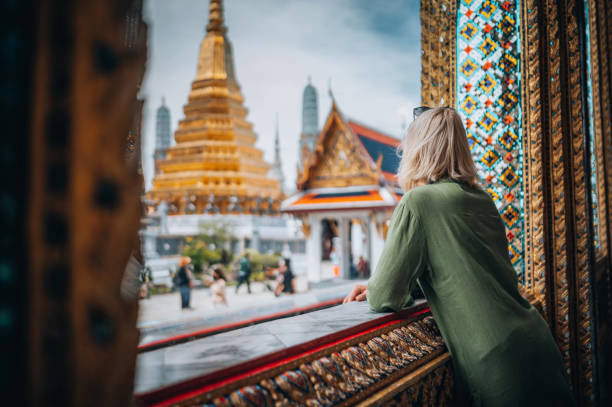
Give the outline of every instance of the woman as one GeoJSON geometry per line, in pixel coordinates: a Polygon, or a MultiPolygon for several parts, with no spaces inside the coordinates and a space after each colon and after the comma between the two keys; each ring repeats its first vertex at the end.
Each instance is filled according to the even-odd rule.
{"type": "Polygon", "coordinates": [[[212,303],[213,309],[220,305],[228,306],[226,295],[226,279],[221,266],[216,265],[213,269],[213,274],[212,276],[213,280],[210,285],[210,289],[212,298],[212,303]]]}
{"type": "Polygon", "coordinates": [[[397,311],[410,304],[412,290],[418,280],[453,359],[460,405],[505,406],[561,406],[573,404],[560,353],[543,318],[519,293],[517,275],[510,261],[504,224],[491,198],[477,185],[477,175],[467,142],[465,130],[457,113],[452,108],[435,108],[422,113],[411,125],[402,143],[402,156],[398,172],[398,181],[406,193],[394,211],[383,251],[375,272],[366,286],[358,286],[345,298],[345,302],[367,300],[375,311],[397,311]]]}
{"type": "Polygon", "coordinates": [[[188,309],[189,310],[193,309],[190,305],[190,292],[192,281],[193,276],[191,271],[188,266],[191,262],[190,258],[185,256],[180,258],[179,264],[179,268],[174,278],[173,282],[179,289],[181,297],[181,309],[184,310],[188,309]]]}
{"type": "Polygon", "coordinates": [[[294,294],[295,292],[295,278],[290,266],[290,259],[286,258],[281,258],[279,261],[279,267],[278,269],[279,273],[277,282],[277,286],[274,293],[278,297],[281,293],[294,294]]]}

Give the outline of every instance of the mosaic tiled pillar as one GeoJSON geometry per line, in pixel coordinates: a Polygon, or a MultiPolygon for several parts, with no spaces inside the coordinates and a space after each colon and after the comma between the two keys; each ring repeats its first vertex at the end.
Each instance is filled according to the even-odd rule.
{"type": "MultiPolygon", "coordinates": [[[[602,38],[602,27],[607,31],[605,2],[570,0],[458,0],[456,4],[454,58],[455,64],[445,67],[429,64],[436,49],[423,47],[423,69],[431,69],[424,79],[443,78],[449,72],[455,79],[455,95],[446,98],[462,117],[482,185],[495,202],[505,223],[510,255],[526,294],[539,307],[550,326],[564,359],[574,389],[587,405],[592,401],[595,380],[593,366],[595,356],[593,303],[594,269],[609,263],[608,246],[611,190],[608,186],[611,177],[612,136],[607,136],[610,123],[608,44],[602,38]]],[[[423,84],[422,100],[425,105],[431,100],[431,87],[423,84]]],[[[431,22],[423,22],[423,37],[430,37],[431,22]]]]}
{"type": "Polygon", "coordinates": [[[522,276],[524,268],[523,253],[524,223],[523,202],[522,165],[523,156],[521,136],[520,75],[519,53],[520,49],[518,7],[518,1],[461,0],[458,7],[457,40],[456,48],[457,62],[457,110],[465,125],[469,144],[483,187],[493,199],[506,226],[510,257],[518,273],[522,276]]]}

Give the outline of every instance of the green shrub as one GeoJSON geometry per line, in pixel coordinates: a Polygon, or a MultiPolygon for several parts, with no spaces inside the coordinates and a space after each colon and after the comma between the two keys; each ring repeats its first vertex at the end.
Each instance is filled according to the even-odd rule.
{"type": "Polygon", "coordinates": [[[201,272],[209,266],[221,262],[222,260],[231,261],[233,256],[232,253],[223,249],[231,240],[233,228],[229,223],[219,222],[201,222],[199,226],[200,232],[198,236],[194,237],[188,237],[183,251],[183,255],[190,257],[193,265],[195,272],[201,272]]]}
{"type": "Polygon", "coordinates": [[[155,286],[149,288],[149,291],[150,295],[166,294],[172,292],[172,287],[164,285],[153,285],[155,286]]]}

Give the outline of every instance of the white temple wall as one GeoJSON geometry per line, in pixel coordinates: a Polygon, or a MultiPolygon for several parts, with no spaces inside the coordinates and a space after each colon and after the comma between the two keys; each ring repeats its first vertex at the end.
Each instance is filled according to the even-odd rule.
{"type": "Polygon", "coordinates": [[[367,259],[369,258],[369,252],[367,236],[364,232],[364,230],[360,222],[366,225],[368,224],[367,216],[364,218],[359,218],[359,222],[353,222],[351,225],[351,247],[353,258],[353,262],[357,265],[360,255],[367,259]]]}
{"type": "Polygon", "coordinates": [[[306,242],[307,266],[307,274],[309,282],[317,282],[321,281],[321,237],[322,227],[320,217],[309,215],[307,220],[310,227],[310,234],[306,242]]]}
{"type": "Polygon", "coordinates": [[[379,260],[381,256],[384,245],[384,240],[381,233],[380,234],[376,228],[376,223],[374,219],[370,219],[368,225],[369,229],[370,245],[370,253],[371,257],[370,262],[370,268],[372,275],[375,270],[379,260]]]}
{"type": "Polygon", "coordinates": [[[350,245],[350,219],[345,217],[341,217],[338,221],[340,244],[339,250],[340,256],[339,260],[340,268],[340,277],[346,279],[350,279],[350,260],[349,251],[351,250],[350,245]]]}

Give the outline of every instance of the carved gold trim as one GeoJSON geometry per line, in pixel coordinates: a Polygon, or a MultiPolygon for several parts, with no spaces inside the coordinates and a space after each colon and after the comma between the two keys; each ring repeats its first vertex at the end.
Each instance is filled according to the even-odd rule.
{"type": "MultiPolygon", "coordinates": [[[[391,384],[384,389],[358,404],[357,407],[364,407],[376,405],[381,405],[381,403],[390,404],[390,400],[399,393],[409,388],[419,384],[425,384],[425,379],[434,372],[441,370],[446,370],[448,374],[452,374],[452,367],[450,353],[445,353],[391,384]]],[[[451,395],[446,393],[445,397],[439,397],[437,406],[447,405],[451,395]]],[[[424,386],[423,393],[432,393],[435,386],[431,384],[424,386]]],[[[430,405],[423,401],[422,405],[430,405]]],[[[433,397],[423,397],[429,399],[433,397]]]]}
{"type": "Polygon", "coordinates": [[[521,19],[521,52],[523,121],[522,125],[523,137],[523,179],[525,208],[524,213],[525,250],[524,273],[525,289],[540,306],[542,311],[546,314],[546,264],[547,260],[545,252],[544,193],[543,133],[541,105],[542,101],[541,89],[539,85],[540,76],[538,14],[537,0],[527,0],[522,2],[521,19]]]}
{"type": "Polygon", "coordinates": [[[598,210],[598,238],[600,245],[598,256],[605,256],[609,253],[608,240],[608,225],[606,220],[607,208],[605,181],[606,174],[605,161],[605,153],[603,135],[604,130],[603,121],[609,119],[609,117],[602,117],[602,97],[600,89],[600,85],[605,81],[600,80],[600,72],[605,64],[600,64],[599,53],[599,36],[597,0],[587,0],[589,12],[589,32],[592,96],[593,110],[593,116],[591,124],[594,132],[594,143],[593,150],[595,154],[596,162],[596,168],[595,168],[597,180],[596,191],[598,210]]]}
{"type": "Polygon", "coordinates": [[[421,0],[420,8],[421,24],[421,46],[422,52],[421,61],[422,65],[421,76],[421,99],[423,105],[434,107],[441,105],[454,107],[456,102],[456,78],[455,74],[456,58],[456,48],[455,44],[456,32],[457,0],[421,0]]]}
{"type": "Polygon", "coordinates": [[[553,313],[552,330],[564,360],[566,367],[570,372],[569,295],[569,283],[568,260],[567,256],[565,195],[566,177],[562,115],[562,106],[563,98],[561,84],[561,63],[559,31],[560,27],[560,21],[558,11],[559,5],[557,0],[547,0],[546,5],[546,41],[547,45],[544,50],[548,63],[547,77],[542,77],[542,81],[548,81],[548,87],[546,119],[548,123],[550,160],[548,170],[551,180],[552,239],[551,244],[552,254],[553,306],[553,313]]]}
{"type": "MultiPolygon", "coordinates": [[[[437,367],[449,368],[442,364],[449,361],[450,356],[436,327],[432,317],[422,315],[381,328],[362,336],[351,339],[228,384],[203,394],[197,395],[173,404],[179,406],[188,406],[199,404],[225,406],[230,400],[233,406],[246,406],[251,404],[237,394],[258,393],[255,397],[264,398],[271,404],[282,405],[290,405],[295,402],[309,406],[309,402],[336,396],[335,405],[344,406],[354,405],[374,393],[411,374],[415,381],[426,378],[435,371],[434,367],[427,369],[421,368],[433,360],[438,362],[437,367]],[[290,385],[285,379],[286,375],[299,374],[306,378],[307,389],[300,389],[290,385]],[[336,376],[332,373],[321,369],[322,358],[328,358],[342,372],[342,376],[336,376]],[[363,353],[363,359],[350,357],[355,351],[363,353]],[[342,400],[337,400],[338,394],[345,394],[342,400]]],[[[453,378],[437,385],[447,394],[452,394],[453,378]]],[[[428,382],[410,383],[414,386],[427,386],[428,382]]]]}
{"type": "Polygon", "coordinates": [[[311,226],[306,216],[302,216],[300,217],[301,225],[301,230],[305,238],[309,239],[311,232],[311,226]]]}
{"type": "MultiPolygon", "coordinates": [[[[128,405],[132,397],[135,362],[139,335],[136,325],[138,308],[134,274],[138,269],[137,263],[126,272],[127,259],[137,259],[139,250],[138,233],[141,215],[140,200],[143,184],[137,166],[138,159],[126,161],[126,138],[142,105],[137,99],[146,61],[146,25],[142,20],[142,2],[113,0],[102,2],[88,2],[47,0],[38,3],[36,42],[39,46],[34,50],[36,78],[32,91],[33,102],[31,137],[28,229],[29,233],[28,303],[29,320],[23,323],[29,327],[27,367],[29,374],[26,391],[31,405],[128,405]],[[54,181],[66,187],[48,189],[49,169],[58,164],[62,170],[54,181]]],[[[134,139],[132,147],[140,144],[134,139]]]]}
{"type": "Polygon", "coordinates": [[[359,185],[373,185],[379,181],[376,165],[370,158],[347,124],[337,106],[334,102],[325,124],[316,141],[312,153],[306,158],[303,169],[298,175],[298,191],[310,188],[341,187],[359,185]]]}
{"type": "MultiPolygon", "coordinates": [[[[601,165],[604,169],[602,178],[598,179],[598,198],[600,193],[603,201],[607,203],[607,212],[600,211],[600,223],[604,223],[608,227],[608,222],[612,217],[612,187],[612,141],[611,92],[611,80],[609,63],[612,59],[612,49],[610,45],[612,38],[612,30],[606,22],[612,21],[612,6],[606,4],[606,0],[590,0],[589,6],[595,16],[590,18],[590,26],[598,28],[596,33],[591,32],[591,47],[596,42],[599,52],[595,54],[592,47],[592,54],[598,61],[597,66],[599,70],[599,86],[597,94],[600,100],[597,107],[601,112],[601,120],[598,124],[601,128],[601,136],[602,152],[598,158],[598,172],[601,165]]],[[[610,229],[605,236],[607,250],[606,254],[610,257],[610,229]]],[[[608,267],[608,278],[612,277],[608,267]]],[[[612,295],[609,291],[608,295],[612,295]]]]}
{"type": "MultiPolygon", "coordinates": [[[[597,0],[597,20],[599,47],[600,47],[599,58],[601,58],[600,69],[601,84],[600,88],[602,115],[602,135],[604,152],[602,155],[604,160],[605,176],[600,183],[605,184],[606,191],[605,195],[608,205],[606,223],[612,219],[612,116],[611,99],[612,93],[610,80],[612,80],[609,64],[612,60],[612,47],[610,46],[612,39],[612,28],[606,23],[612,20],[612,6],[608,6],[606,16],[606,0],[597,0]]],[[[610,282],[612,279],[612,269],[606,266],[606,278],[607,290],[604,290],[607,300],[607,314],[609,317],[608,322],[612,325],[612,286],[610,282]]],[[[607,261],[610,265],[610,257],[612,253],[610,237],[612,232],[608,228],[608,257],[607,261]]]]}
{"type": "Polygon", "coordinates": [[[585,167],[590,164],[584,160],[587,155],[585,140],[588,136],[584,131],[583,112],[587,110],[583,103],[582,95],[588,90],[581,85],[581,63],[587,61],[582,61],[580,46],[580,26],[577,20],[579,6],[577,0],[568,0],[564,28],[566,35],[567,59],[566,63],[569,73],[568,79],[569,115],[569,127],[571,138],[570,149],[571,153],[570,160],[572,179],[569,183],[573,188],[573,196],[574,217],[568,221],[573,221],[574,240],[575,290],[576,305],[575,318],[578,365],[578,373],[580,384],[579,391],[582,398],[589,400],[592,393],[592,332],[591,328],[592,316],[590,311],[592,302],[590,279],[590,247],[592,243],[589,239],[589,209],[586,184],[591,181],[586,176],[585,167]]]}

